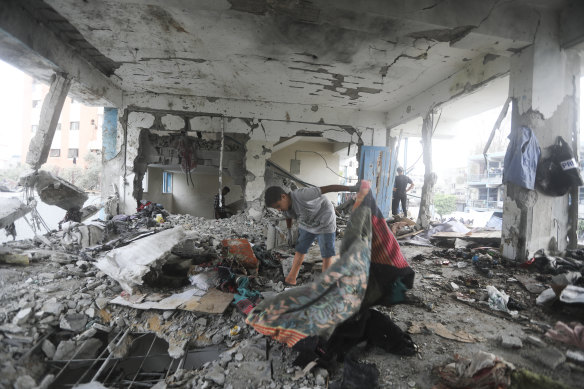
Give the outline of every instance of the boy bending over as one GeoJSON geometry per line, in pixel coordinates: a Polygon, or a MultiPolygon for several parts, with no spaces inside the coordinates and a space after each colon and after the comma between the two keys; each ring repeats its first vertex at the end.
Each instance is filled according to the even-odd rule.
{"type": "Polygon", "coordinates": [[[295,254],[291,270],[285,280],[286,285],[296,285],[296,281],[301,265],[310,246],[317,237],[322,259],[322,272],[326,271],[330,267],[335,251],[336,216],[333,205],[324,195],[325,193],[346,191],[357,192],[360,185],[351,186],[333,185],[320,187],[302,188],[286,193],[281,187],[273,186],[267,189],[265,193],[265,202],[266,206],[282,211],[286,217],[288,245],[293,246],[291,226],[293,219],[297,219],[299,226],[299,233],[295,248],[295,254]]]}

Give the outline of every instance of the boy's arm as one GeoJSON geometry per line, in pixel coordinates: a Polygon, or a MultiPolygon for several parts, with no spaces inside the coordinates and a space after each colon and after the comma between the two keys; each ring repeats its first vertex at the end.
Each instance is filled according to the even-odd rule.
{"type": "Polygon", "coordinates": [[[335,185],[331,185],[320,187],[321,193],[322,194],[324,194],[334,192],[357,192],[358,190],[358,184],[354,186],[335,185]]]}

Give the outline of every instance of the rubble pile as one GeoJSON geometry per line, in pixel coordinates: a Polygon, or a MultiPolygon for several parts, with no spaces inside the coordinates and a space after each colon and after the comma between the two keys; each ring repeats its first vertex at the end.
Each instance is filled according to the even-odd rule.
{"type": "MultiPolygon", "coordinates": [[[[542,250],[524,264],[503,260],[497,247],[485,246],[483,240],[447,235],[449,248],[402,246],[402,250],[419,276],[404,305],[376,310],[404,325],[416,345],[416,355],[408,359],[387,353],[370,343],[359,344],[343,363],[321,366],[314,361],[296,365],[298,352],[257,332],[245,322],[248,313],[263,300],[285,291],[284,278],[292,264],[293,250],[281,245],[285,241],[278,214],[268,209],[256,220],[243,213],[227,219],[210,220],[186,215],[169,215],[161,206],[146,202],[134,215],[117,215],[106,221],[64,222],[61,229],[39,238],[5,243],[0,249],[0,387],[30,388],[73,387],[95,379],[106,387],[127,387],[132,383],[159,388],[299,388],[354,387],[356,382],[373,387],[456,387],[461,383],[493,383],[502,387],[520,383],[544,382],[544,387],[570,387],[584,377],[583,286],[584,250],[569,251],[562,256],[547,256],[542,250]],[[490,374],[477,376],[473,360],[484,363],[490,374]],[[270,233],[272,250],[266,246],[270,233]]],[[[312,247],[298,277],[299,284],[311,282],[320,272],[318,246],[312,247]]],[[[337,218],[341,236],[350,214],[341,211],[337,218]]]]}

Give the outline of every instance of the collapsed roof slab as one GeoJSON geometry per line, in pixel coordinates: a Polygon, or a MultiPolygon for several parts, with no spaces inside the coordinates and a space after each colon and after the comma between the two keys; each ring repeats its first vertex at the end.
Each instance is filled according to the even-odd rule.
{"type": "MultiPolygon", "coordinates": [[[[39,20],[42,16],[38,15],[33,16],[25,6],[31,1],[3,0],[0,9],[0,58],[27,73],[34,78],[49,84],[54,73],[61,73],[68,74],[73,80],[70,91],[72,95],[87,104],[107,106],[120,106],[122,102],[122,90],[93,64],[89,62],[80,55],[79,50],[68,44],[52,30],[48,26],[51,21],[47,19],[39,20]]],[[[68,24],[65,20],[60,20],[59,25],[68,24]]],[[[41,2],[36,2],[42,5],[47,6],[41,2]]]]}

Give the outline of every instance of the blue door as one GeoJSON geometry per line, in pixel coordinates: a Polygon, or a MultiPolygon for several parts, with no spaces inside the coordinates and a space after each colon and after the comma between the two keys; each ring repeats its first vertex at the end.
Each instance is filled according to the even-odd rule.
{"type": "Polygon", "coordinates": [[[391,151],[388,147],[372,146],[362,146],[361,149],[359,165],[359,178],[366,180],[371,182],[372,190],[378,206],[385,218],[389,217],[391,210],[392,191],[394,183],[397,157],[397,153],[391,151]]]}

